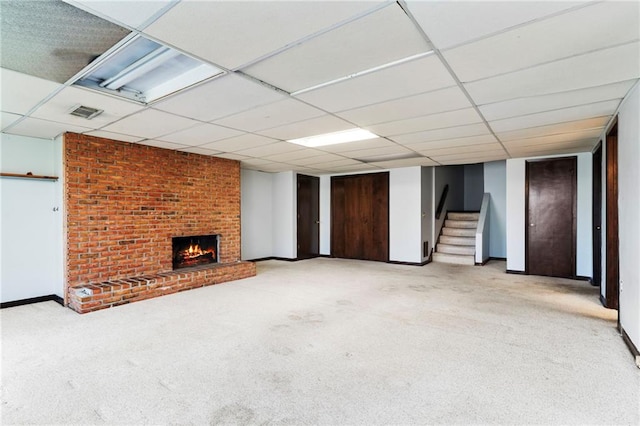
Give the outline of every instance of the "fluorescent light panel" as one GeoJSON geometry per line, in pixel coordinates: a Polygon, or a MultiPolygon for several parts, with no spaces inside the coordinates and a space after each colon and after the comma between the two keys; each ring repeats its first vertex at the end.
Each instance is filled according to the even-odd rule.
{"type": "Polygon", "coordinates": [[[378,138],[378,136],[366,130],[358,128],[348,130],[312,136],[289,140],[286,142],[288,142],[308,147],[316,147],[332,145],[358,141],[378,138]]]}
{"type": "Polygon", "coordinates": [[[136,36],[113,52],[104,55],[96,60],[97,64],[90,65],[86,74],[81,77],[75,84],[144,103],[148,103],[177,92],[207,79],[224,74],[222,70],[183,54],[176,50],[140,36],[136,36]]]}

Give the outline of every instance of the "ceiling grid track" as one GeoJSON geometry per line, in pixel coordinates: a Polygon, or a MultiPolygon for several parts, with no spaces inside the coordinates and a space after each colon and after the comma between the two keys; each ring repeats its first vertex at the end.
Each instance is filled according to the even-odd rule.
{"type": "Polygon", "coordinates": [[[414,16],[409,10],[404,0],[398,0],[398,4],[403,10],[412,22],[417,30],[423,37],[433,48],[434,52],[456,83],[458,87],[469,101],[476,112],[480,117],[482,121],[489,131],[495,138],[504,150],[508,157],[508,158],[512,158],[511,154],[497,135],[493,130],[488,122],[458,77],[444,57],[438,48],[435,47],[426,33],[418,23],[414,16]]]}

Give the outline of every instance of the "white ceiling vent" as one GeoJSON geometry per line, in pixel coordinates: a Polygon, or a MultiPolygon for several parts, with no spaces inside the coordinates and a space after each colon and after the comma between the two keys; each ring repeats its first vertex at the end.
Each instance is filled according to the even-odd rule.
{"type": "Polygon", "coordinates": [[[89,120],[97,116],[103,112],[103,110],[98,109],[81,105],[75,105],[69,112],[70,115],[81,117],[89,120]]]}

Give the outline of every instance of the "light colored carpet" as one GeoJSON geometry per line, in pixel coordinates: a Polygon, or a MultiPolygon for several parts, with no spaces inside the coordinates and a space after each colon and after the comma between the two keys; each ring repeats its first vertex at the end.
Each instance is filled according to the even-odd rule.
{"type": "Polygon", "coordinates": [[[616,329],[615,312],[604,309],[598,301],[598,290],[585,282],[505,274],[505,262],[491,262],[483,267],[432,264],[421,267],[322,258],[293,263],[273,261],[259,263],[257,277],[140,302],[82,316],[51,302],[2,310],[2,424],[418,424],[448,423],[517,424],[639,424],[640,374],[616,329]]]}

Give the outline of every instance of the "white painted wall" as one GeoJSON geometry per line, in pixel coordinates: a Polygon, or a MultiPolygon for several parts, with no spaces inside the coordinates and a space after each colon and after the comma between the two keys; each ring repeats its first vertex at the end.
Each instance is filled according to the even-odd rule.
{"type": "Polygon", "coordinates": [[[273,252],[272,256],[293,259],[297,257],[297,231],[296,210],[297,206],[296,197],[296,173],[292,171],[287,171],[273,174],[273,213],[272,220],[273,232],[272,236],[273,252]]]}
{"type": "Polygon", "coordinates": [[[490,194],[489,219],[489,226],[490,240],[489,257],[506,258],[506,252],[506,160],[484,163],[484,192],[490,194]]]}
{"type": "Polygon", "coordinates": [[[426,255],[421,258],[423,262],[427,260],[431,251],[433,250],[435,241],[434,232],[434,214],[435,210],[434,189],[434,176],[435,172],[434,167],[421,167],[421,206],[422,210],[421,214],[422,218],[422,241],[428,241],[429,251],[426,255]]]}
{"type": "MultiPolygon", "coordinates": [[[[506,161],[506,180],[507,226],[506,231],[507,269],[515,271],[525,271],[525,164],[527,159],[552,158],[559,156],[545,156],[540,157],[511,159],[506,161]]],[[[591,203],[592,157],[590,152],[574,154],[577,158],[577,178],[578,182],[577,197],[576,274],[579,276],[592,277],[592,245],[591,222],[592,218],[591,203]]]]}
{"type": "Polygon", "coordinates": [[[0,178],[0,301],[5,302],[54,294],[63,297],[64,291],[63,262],[63,233],[62,190],[63,186],[62,171],[62,142],[60,138],[53,141],[12,135],[0,134],[0,168],[3,172],[24,174],[28,172],[38,175],[52,175],[61,176],[58,181],[0,178]],[[37,258],[37,264],[31,263],[37,258]]]}
{"type": "Polygon", "coordinates": [[[320,176],[320,253],[322,255],[331,255],[331,177],[327,175],[320,176]]]}
{"type": "Polygon", "coordinates": [[[484,192],[483,163],[479,164],[463,165],[464,173],[464,211],[480,211],[481,205],[483,198],[484,192]]]}
{"type": "Polygon", "coordinates": [[[241,169],[241,256],[243,260],[256,259],[273,256],[273,174],[247,169],[241,169]]]}
{"type": "Polygon", "coordinates": [[[618,160],[619,254],[620,292],[619,315],[621,325],[637,348],[640,348],[640,216],[639,212],[640,200],[640,88],[638,84],[626,98],[620,109],[618,117],[618,160]]]}
{"type": "Polygon", "coordinates": [[[422,193],[421,186],[422,178],[421,167],[390,169],[389,180],[389,260],[416,263],[422,263],[422,193]]]}

